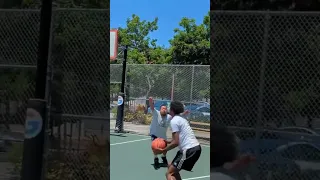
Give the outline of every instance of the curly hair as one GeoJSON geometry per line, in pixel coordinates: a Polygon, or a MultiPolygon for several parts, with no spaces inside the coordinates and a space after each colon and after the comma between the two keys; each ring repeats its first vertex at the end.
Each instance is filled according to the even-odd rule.
{"type": "Polygon", "coordinates": [[[239,151],[238,139],[237,139],[236,135],[232,132],[226,127],[213,123],[210,126],[210,133],[211,131],[210,138],[211,143],[210,141],[211,146],[210,157],[211,158],[210,167],[213,168],[222,167],[225,163],[229,162],[233,162],[237,158],[239,151]]]}
{"type": "Polygon", "coordinates": [[[184,105],[179,101],[172,101],[170,105],[170,111],[171,111],[176,115],[180,114],[184,112],[184,105]]]}

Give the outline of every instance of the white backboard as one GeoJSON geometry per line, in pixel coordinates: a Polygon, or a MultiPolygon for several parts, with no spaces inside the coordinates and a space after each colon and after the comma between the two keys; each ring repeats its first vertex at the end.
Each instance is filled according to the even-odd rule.
{"type": "Polygon", "coordinates": [[[118,31],[116,30],[110,30],[110,60],[115,60],[117,58],[118,48],[118,31]]]}

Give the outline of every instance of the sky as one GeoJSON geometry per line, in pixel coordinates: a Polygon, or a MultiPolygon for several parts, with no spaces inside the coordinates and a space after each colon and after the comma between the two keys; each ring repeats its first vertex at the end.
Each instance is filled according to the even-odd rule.
{"type": "Polygon", "coordinates": [[[194,18],[197,24],[201,24],[204,16],[207,14],[210,8],[210,1],[208,0],[146,0],[111,0],[110,5],[110,15],[111,13],[110,22],[110,28],[126,27],[126,19],[130,17],[134,14],[138,15],[142,21],[143,20],[152,21],[156,17],[158,17],[158,30],[149,35],[150,37],[158,40],[157,43],[158,45],[167,47],[170,45],[168,41],[174,36],[173,29],[179,27],[179,23],[182,17],[194,18]]]}

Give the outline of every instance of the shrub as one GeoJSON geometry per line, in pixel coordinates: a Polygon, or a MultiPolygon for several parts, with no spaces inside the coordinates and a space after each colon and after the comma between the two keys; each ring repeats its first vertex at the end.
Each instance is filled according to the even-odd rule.
{"type": "Polygon", "coordinates": [[[8,161],[12,163],[13,167],[11,170],[11,174],[14,178],[12,179],[20,179],[20,177],[19,177],[22,166],[22,160],[23,148],[23,144],[21,143],[14,143],[10,148],[8,152],[8,161]]]}
{"type": "MultiPolygon", "coordinates": [[[[68,150],[60,151],[57,150],[49,152],[47,164],[47,169],[46,180],[64,180],[75,179],[79,180],[100,179],[109,179],[110,172],[109,171],[110,168],[108,163],[110,159],[109,154],[110,150],[108,144],[110,144],[109,140],[105,139],[105,143],[97,142],[96,135],[83,151],[68,150]]],[[[9,160],[14,166],[14,167],[11,173],[14,175],[20,174],[22,161],[22,155],[23,145],[13,145],[9,155],[9,160]]]]}
{"type": "Polygon", "coordinates": [[[146,114],[142,111],[132,112],[128,111],[125,113],[124,120],[126,122],[131,122],[137,124],[142,124],[149,125],[151,123],[152,119],[152,115],[148,114],[146,114]]]}
{"type": "Polygon", "coordinates": [[[140,111],[139,112],[141,111],[144,112],[145,110],[145,106],[142,104],[138,104],[137,109],[136,107],[136,111],[140,111]]]}
{"type": "Polygon", "coordinates": [[[117,114],[117,109],[119,108],[115,107],[111,109],[111,113],[117,114]]]}

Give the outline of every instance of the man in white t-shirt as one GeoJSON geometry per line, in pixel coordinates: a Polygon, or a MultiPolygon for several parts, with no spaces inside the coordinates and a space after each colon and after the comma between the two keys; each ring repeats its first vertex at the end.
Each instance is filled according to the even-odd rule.
{"type": "MultiPolygon", "coordinates": [[[[150,96],[149,101],[150,109],[152,113],[152,121],[150,125],[150,131],[151,141],[155,140],[156,138],[160,138],[164,139],[168,144],[167,137],[167,130],[170,124],[170,120],[172,119],[172,116],[168,114],[167,107],[165,104],[161,105],[160,110],[161,111],[159,111],[154,108],[154,104],[152,96],[151,98],[150,96]]],[[[157,170],[160,166],[159,159],[158,160],[158,155],[154,153],[154,166],[157,170]]],[[[163,152],[162,155],[162,161],[163,165],[167,165],[168,163],[167,159],[166,158],[166,152],[163,152]]],[[[184,116],[188,114],[189,112],[190,111],[186,111],[182,113],[182,116],[184,116]]]]}
{"type": "Polygon", "coordinates": [[[177,101],[173,101],[170,105],[170,114],[173,118],[171,119],[170,124],[172,132],[172,140],[167,145],[166,149],[160,149],[156,150],[156,154],[162,154],[179,146],[179,150],[173,160],[168,167],[166,175],[167,180],[182,180],[179,172],[182,170],[191,171],[196,163],[200,157],[201,153],[201,148],[200,144],[196,138],[194,133],[190,126],[188,121],[184,118],[179,115],[184,112],[184,106],[181,102],[177,101]]]}

